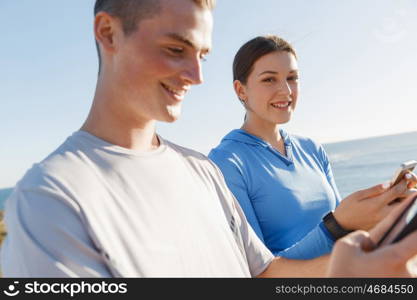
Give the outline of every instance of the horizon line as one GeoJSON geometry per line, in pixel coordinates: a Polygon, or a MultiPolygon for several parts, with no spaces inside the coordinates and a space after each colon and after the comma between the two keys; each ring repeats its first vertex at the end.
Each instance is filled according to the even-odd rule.
{"type": "Polygon", "coordinates": [[[340,143],[345,142],[357,141],[362,140],[376,138],[392,136],[397,135],[408,134],[417,133],[417,130],[411,130],[413,131],[409,131],[385,134],[374,135],[362,137],[354,138],[350,138],[343,140],[336,140],[328,142],[323,142],[322,144],[324,145],[340,143]]]}
{"type": "MultiPolygon", "coordinates": [[[[340,143],[357,141],[363,140],[376,138],[387,137],[396,135],[409,134],[416,133],[417,135],[417,130],[413,130],[413,131],[400,132],[387,134],[376,135],[364,137],[354,138],[343,140],[339,140],[328,142],[324,142],[320,144],[327,145],[340,143]]],[[[0,191],[3,190],[12,189],[15,187],[13,186],[5,186],[1,187],[0,185],[0,191]]]]}

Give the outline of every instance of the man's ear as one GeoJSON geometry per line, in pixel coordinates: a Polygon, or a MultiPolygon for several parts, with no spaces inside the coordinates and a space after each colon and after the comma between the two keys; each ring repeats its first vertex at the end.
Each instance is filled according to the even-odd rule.
{"type": "Polygon", "coordinates": [[[239,99],[243,102],[247,100],[246,89],[244,85],[244,84],[240,83],[242,82],[238,80],[235,80],[233,83],[235,91],[239,99]]]}
{"type": "Polygon", "coordinates": [[[96,14],[94,21],[94,30],[95,38],[100,48],[103,57],[104,52],[114,52],[116,48],[116,42],[115,44],[116,39],[115,35],[117,34],[118,26],[116,19],[105,12],[100,12],[96,14]]]}

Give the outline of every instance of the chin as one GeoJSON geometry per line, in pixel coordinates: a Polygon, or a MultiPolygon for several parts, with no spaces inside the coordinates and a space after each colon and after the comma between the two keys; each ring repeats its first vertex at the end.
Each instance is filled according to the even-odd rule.
{"type": "Polygon", "coordinates": [[[278,124],[284,124],[288,123],[291,119],[291,117],[289,116],[285,118],[281,118],[274,121],[276,122],[273,123],[278,124]]]}
{"type": "Polygon", "coordinates": [[[178,121],[179,116],[170,116],[168,117],[164,120],[163,121],[168,123],[172,123],[176,121],[177,119],[178,121]]]}
{"type": "Polygon", "coordinates": [[[179,118],[181,114],[181,108],[179,107],[168,107],[167,111],[164,115],[160,120],[161,121],[169,123],[172,123],[179,119],[179,118]]]}
{"type": "Polygon", "coordinates": [[[171,123],[175,122],[177,119],[178,121],[179,115],[166,115],[157,119],[159,120],[158,121],[162,122],[171,123]]]}

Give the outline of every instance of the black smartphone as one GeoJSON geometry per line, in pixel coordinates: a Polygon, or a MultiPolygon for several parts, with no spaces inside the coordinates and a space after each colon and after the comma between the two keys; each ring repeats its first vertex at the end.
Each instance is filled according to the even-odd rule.
{"type": "Polygon", "coordinates": [[[399,241],[415,230],[417,230],[417,195],[413,195],[414,199],[410,203],[404,210],[393,224],[380,240],[377,245],[378,247],[384,245],[391,244],[399,241]]]}

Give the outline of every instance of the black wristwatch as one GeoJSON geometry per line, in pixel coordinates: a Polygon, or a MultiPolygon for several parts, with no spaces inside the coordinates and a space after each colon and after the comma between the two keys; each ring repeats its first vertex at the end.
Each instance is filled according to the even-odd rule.
{"type": "Polygon", "coordinates": [[[352,232],[351,230],[347,230],[342,227],[337,221],[334,216],[332,211],[330,211],[327,215],[323,217],[323,224],[333,237],[335,241],[352,232]]]}

